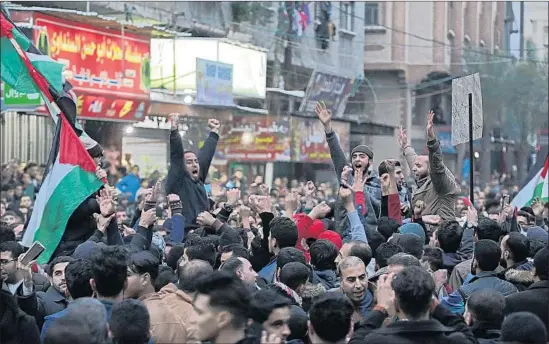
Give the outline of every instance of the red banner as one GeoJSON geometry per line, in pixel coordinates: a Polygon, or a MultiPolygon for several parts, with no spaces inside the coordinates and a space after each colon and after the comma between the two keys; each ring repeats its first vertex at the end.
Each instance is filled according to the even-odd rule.
{"type": "Polygon", "coordinates": [[[249,161],[265,162],[272,161],[290,161],[291,147],[290,119],[286,117],[256,116],[233,116],[232,122],[228,125],[223,126],[223,131],[221,135],[221,139],[218,146],[216,158],[224,160],[249,161]]]}
{"type": "Polygon", "coordinates": [[[52,58],[66,64],[65,77],[74,87],[74,91],[79,97],[79,102],[83,103],[81,117],[122,119],[127,120],[136,120],[140,107],[148,110],[150,79],[150,42],[148,38],[107,29],[97,28],[89,25],[35,13],[34,18],[34,24],[39,28],[34,31],[34,41],[43,54],[47,54],[52,58]]]}
{"type": "MultiPolygon", "coordinates": [[[[292,156],[292,161],[300,162],[319,163],[331,163],[332,161],[325,135],[324,127],[317,118],[302,118],[294,117],[292,124],[293,140],[294,142],[292,156]]],[[[350,132],[350,127],[349,123],[332,121],[332,128],[337,134],[341,146],[344,152],[348,157],[350,142],[349,138],[350,132]]]]}

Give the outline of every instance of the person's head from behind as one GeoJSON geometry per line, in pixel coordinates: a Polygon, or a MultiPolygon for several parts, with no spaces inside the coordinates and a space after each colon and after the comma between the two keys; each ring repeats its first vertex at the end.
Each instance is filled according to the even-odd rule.
{"type": "Polygon", "coordinates": [[[516,312],[518,313],[513,313],[507,316],[503,322],[501,329],[500,340],[502,344],[546,344],[548,340],[547,335],[547,330],[542,320],[537,316],[529,312],[516,312]]]}
{"type": "Polygon", "coordinates": [[[345,340],[351,329],[352,323],[352,316],[354,312],[354,308],[351,302],[344,296],[337,293],[328,292],[315,301],[309,311],[309,337],[312,343],[338,343],[345,340]]]}
{"type": "Polygon", "coordinates": [[[386,217],[380,217],[378,221],[377,231],[382,234],[386,242],[393,234],[398,233],[398,232],[400,225],[397,221],[392,218],[386,217]]]}
{"type": "Polygon", "coordinates": [[[91,256],[92,269],[92,274],[93,278],[90,282],[93,289],[97,297],[110,298],[115,299],[121,297],[126,286],[127,278],[127,253],[122,246],[106,246],[98,248],[91,256]]]}
{"type": "Polygon", "coordinates": [[[249,255],[247,249],[241,244],[231,244],[226,246],[221,250],[220,263],[222,264],[226,261],[232,257],[240,257],[248,259],[249,255]]]}
{"type": "Polygon", "coordinates": [[[309,278],[310,272],[309,268],[305,264],[298,262],[292,262],[285,265],[280,272],[279,281],[295,291],[298,295],[302,295],[305,286],[309,278]]]}
{"type": "Polygon", "coordinates": [[[391,285],[395,293],[395,307],[399,319],[419,320],[428,319],[432,299],[435,288],[435,282],[429,273],[423,268],[415,266],[410,266],[397,273],[391,283],[391,285]]]}
{"type": "Polygon", "coordinates": [[[409,254],[401,252],[395,255],[388,259],[388,268],[387,273],[397,273],[401,271],[405,268],[411,266],[415,266],[420,267],[421,265],[420,261],[415,257],[409,254]]]}
{"type": "Polygon", "coordinates": [[[113,305],[109,322],[109,328],[113,344],[145,344],[149,342],[150,338],[150,320],[149,313],[145,305],[140,300],[127,299],[113,305]]]}
{"type": "Polygon", "coordinates": [[[386,267],[388,264],[387,262],[390,257],[394,256],[394,255],[403,251],[401,247],[396,244],[392,242],[385,242],[380,245],[375,252],[376,264],[376,270],[386,267]]]}
{"type": "Polygon", "coordinates": [[[474,235],[475,241],[486,239],[492,240],[498,243],[501,236],[501,226],[495,221],[491,219],[484,217],[479,217],[477,226],[474,235]]]}
{"type": "Polygon", "coordinates": [[[253,268],[250,262],[246,258],[236,257],[232,257],[221,265],[219,270],[227,272],[235,275],[243,281],[246,285],[250,286],[254,286],[258,275],[253,268]]]}
{"type": "Polygon", "coordinates": [[[289,299],[281,295],[274,290],[270,289],[263,289],[255,292],[250,299],[249,310],[249,317],[256,322],[262,325],[263,329],[269,334],[278,335],[281,339],[285,340],[290,333],[290,330],[288,326],[291,310],[290,311],[291,302],[289,299]]]}
{"type": "Polygon", "coordinates": [[[72,344],[76,343],[89,344],[102,344],[106,342],[108,338],[108,334],[107,313],[104,305],[96,299],[85,297],[74,301],[69,304],[66,315],[54,321],[46,333],[44,344],[72,344]]]}
{"type": "Polygon", "coordinates": [[[269,224],[270,229],[269,240],[269,252],[276,255],[278,254],[280,250],[286,247],[295,247],[298,239],[298,232],[297,227],[293,220],[289,218],[285,217],[274,217],[269,224]]]}
{"type": "Polygon", "coordinates": [[[458,222],[454,220],[450,221],[446,221],[442,222],[438,229],[436,233],[436,238],[437,246],[441,248],[445,253],[456,253],[460,247],[462,235],[462,229],[458,222]]]}
{"type": "Polygon", "coordinates": [[[364,263],[367,267],[370,262],[372,258],[372,250],[368,243],[362,241],[354,240],[356,241],[351,241],[342,245],[338,257],[335,262],[339,264],[341,260],[350,256],[354,256],[360,258],[364,263]]]}
{"type": "Polygon", "coordinates": [[[229,333],[240,333],[243,337],[248,318],[249,295],[242,281],[235,276],[219,271],[214,272],[201,276],[196,283],[196,294],[193,302],[194,308],[197,313],[197,336],[200,341],[210,341],[223,342],[225,336],[229,333]]]}
{"type": "Polygon", "coordinates": [[[429,165],[429,159],[427,155],[420,155],[416,157],[412,170],[414,174],[415,180],[421,180],[425,178],[429,175],[430,170],[429,165]]]}
{"type": "Polygon", "coordinates": [[[17,267],[17,261],[20,255],[25,254],[25,248],[21,245],[15,241],[9,241],[7,242],[0,243],[0,266],[1,280],[2,280],[9,284],[14,284],[18,282],[23,279],[22,272],[17,267]]]}
{"type": "Polygon", "coordinates": [[[501,293],[493,289],[485,288],[473,292],[467,301],[464,316],[466,323],[471,326],[476,323],[480,323],[483,324],[483,328],[500,330],[500,329],[505,316],[505,298],[501,293]]]}
{"type": "Polygon", "coordinates": [[[160,291],[163,287],[171,283],[176,284],[178,279],[176,274],[172,268],[168,266],[161,265],[158,269],[158,275],[154,281],[154,284],[153,282],[155,292],[156,292],[160,291]]]}
{"type": "Polygon", "coordinates": [[[500,245],[501,253],[501,258],[500,262],[504,268],[508,267],[510,268],[514,265],[526,261],[529,253],[529,242],[527,237],[518,232],[512,232],[502,238],[500,245]]]}
{"type": "Polygon", "coordinates": [[[66,266],[65,271],[66,288],[70,298],[73,300],[86,297],[93,297],[94,292],[89,281],[93,278],[92,269],[92,265],[91,261],[83,259],[75,259],[66,266]]]}
{"type": "Polygon", "coordinates": [[[315,269],[319,271],[330,270],[336,270],[336,265],[335,261],[338,255],[338,250],[336,246],[331,242],[327,240],[316,240],[310,247],[309,251],[311,256],[311,264],[315,269]]]}
{"type": "Polygon", "coordinates": [[[536,280],[541,281],[545,281],[549,280],[549,249],[546,247],[537,252],[534,258],[533,264],[534,266],[533,270],[536,280]]]}
{"type": "Polygon", "coordinates": [[[422,257],[423,253],[424,240],[418,236],[414,234],[398,234],[390,241],[402,248],[403,252],[411,255],[415,257],[419,260],[422,257]]]}
{"type": "Polygon", "coordinates": [[[349,257],[344,259],[339,263],[338,268],[341,279],[341,283],[340,287],[342,292],[355,304],[360,304],[366,295],[368,283],[368,277],[366,271],[366,267],[361,259],[354,257],[349,257]]]}
{"type": "Polygon", "coordinates": [[[16,241],[16,237],[15,233],[11,227],[6,224],[2,223],[0,223],[0,243],[11,241],[16,241]]]}
{"type": "Polygon", "coordinates": [[[499,265],[501,254],[501,250],[498,244],[494,241],[484,239],[486,240],[480,240],[475,244],[474,251],[474,257],[472,263],[472,268],[471,270],[473,274],[477,274],[481,272],[491,272],[495,270],[499,265]]]}
{"type": "Polygon", "coordinates": [[[423,255],[421,259],[421,262],[428,265],[430,271],[433,272],[443,268],[443,257],[444,253],[441,248],[429,246],[424,246],[424,250],[423,255]]]}
{"type": "Polygon", "coordinates": [[[202,260],[197,259],[191,261],[184,265],[178,268],[178,285],[181,290],[189,294],[196,293],[196,284],[200,277],[202,276],[211,274],[214,271],[211,265],[207,262],[202,260]]]}
{"type": "Polygon", "coordinates": [[[74,261],[74,258],[67,256],[60,256],[55,258],[48,264],[46,273],[48,274],[49,281],[56,291],[62,295],[65,295],[66,291],[66,287],[65,270],[67,266],[70,262],[74,261]]]}
{"type": "Polygon", "coordinates": [[[123,296],[126,298],[138,298],[146,294],[154,291],[154,282],[158,275],[158,270],[160,263],[159,259],[149,251],[140,251],[129,255],[127,266],[127,286],[123,296]]]}
{"type": "Polygon", "coordinates": [[[210,244],[203,243],[203,244],[194,245],[189,247],[185,247],[183,256],[179,259],[179,267],[193,260],[197,259],[205,261],[211,264],[212,268],[215,265],[217,254],[216,250],[214,245],[210,244]]]}
{"type": "Polygon", "coordinates": [[[230,245],[239,244],[243,246],[243,241],[241,236],[240,236],[238,231],[234,230],[229,230],[231,231],[227,231],[223,232],[220,236],[218,249],[221,253],[225,247],[230,245]]]}
{"type": "Polygon", "coordinates": [[[291,262],[299,262],[307,265],[306,258],[304,252],[294,247],[285,247],[279,251],[276,262],[277,268],[276,276],[279,276],[281,269],[287,264],[291,262]]]}
{"type": "Polygon", "coordinates": [[[298,306],[292,305],[291,307],[290,318],[288,324],[290,331],[290,335],[286,339],[287,342],[293,340],[300,340],[306,343],[307,342],[308,324],[309,319],[307,314],[302,308],[298,306]]]}

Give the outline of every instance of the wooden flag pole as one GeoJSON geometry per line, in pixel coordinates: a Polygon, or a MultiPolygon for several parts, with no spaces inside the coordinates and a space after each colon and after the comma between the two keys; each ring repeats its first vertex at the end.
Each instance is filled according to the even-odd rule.
{"type": "Polygon", "coordinates": [[[474,207],[474,160],[473,137],[473,109],[472,98],[473,94],[469,92],[468,96],[469,124],[469,153],[470,157],[469,176],[470,192],[469,199],[474,207]]]}

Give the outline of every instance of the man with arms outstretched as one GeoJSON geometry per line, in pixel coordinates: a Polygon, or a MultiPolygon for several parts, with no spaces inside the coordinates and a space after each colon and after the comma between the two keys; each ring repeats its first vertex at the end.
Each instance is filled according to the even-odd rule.
{"type": "Polygon", "coordinates": [[[178,194],[183,204],[183,214],[190,228],[198,227],[196,224],[196,219],[199,213],[210,210],[210,206],[207,194],[204,185],[217,145],[219,138],[219,134],[220,122],[216,119],[208,119],[208,125],[210,132],[198,154],[188,150],[184,150],[183,143],[178,130],[179,118],[179,114],[171,114],[170,149],[170,165],[165,186],[167,194],[178,194]]]}

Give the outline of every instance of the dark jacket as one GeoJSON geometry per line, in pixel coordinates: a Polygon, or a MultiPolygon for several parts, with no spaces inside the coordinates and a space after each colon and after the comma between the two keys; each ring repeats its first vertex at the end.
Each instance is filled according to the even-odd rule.
{"type": "Polygon", "coordinates": [[[502,332],[498,329],[493,328],[499,326],[493,326],[488,324],[478,323],[474,323],[471,327],[473,333],[479,344],[497,344],[501,343],[499,339],[501,333],[502,332]]]}
{"type": "Polygon", "coordinates": [[[530,312],[538,316],[543,322],[547,329],[549,320],[549,281],[544,280],[533,283],[527,290],[506,297],[506,314],[525,311],[530,312]]]}
{"type": "Polygon", "coordinates": [[[52,286],[50,286],[46,292],[35,292],[28,296],[18,296],[18,303],[21,309],[26,313],[34,317],[40,330],[44,322],[44,318],[49,315],[62,311],[68,306],[69,301],[52,286]]]}
{"type": "Polygon", "coordinates": [[[527,290],[530,285],[534,282],[533,263],[528,261],[523,261],[512,266],[502,271],[498,275],[498,277],[511,283],[520,291],[527,290]]]}
{"type": "Polygon", "coordinates": [[[375,310],[371,311],[367,318],[356,326],[352,337],[349,344],[410,344],[414,343],[427,344],[464,344],[468,343],[472,344],[476,344],[477,342],[470,328],[467,326],[462,317],[453,314],[439,304],[435,309],[432,315],[432,319],[417,321],[395,321],[382,328],[382,326],[386,318],[385,313],[375,310]]]}
{"type": "Polygon", "coordinates": [[[477,290],[482,289],[492,289],[497,291],[501,293],[505,296],[514,294],[518,292],[517,288],[512,284],[497,277],[497,274],[494,272],[481,272],[473,277],[468,284],[461,286],[457,291],[461,296],[464,302],[466,302],[472,293],[477,290]]]}
{"type": "Polygon", "coordinates": [[[197,156],[199,163],[199,175],[197,180],[193,180],[185,168],[183,142],[177,130],[170,131],[170,164],[165,187],[167,194],[175,194],[179,195],[183,206],[183,215],[187,221],[187,227],[196,227],[196,218],[199,213],[210,210],[210,205],[204,185],[216,148],[219,138],[218,134],[211,132],[205,141],[202,149],[198,152],[197,156]]]}
{"type": "Polygon", "coordinates": [[[9,291],[1,289],[0,292],[0,343],[5,344],[19,344],[23,343],[27,344],[39,344],[40,340],[39,331],[37,326],[33,317],[28,315],[18,307],[16,301],[9,291]]]}
{"type": "Polygon", "coordinates": [[[335,271],[331,270],[325,270],[321,271],[313,269],[313,276],[310,283],[316,284],[320,284],[327,290],[340,287],[340,283],[339,279],[335,271]]]}

